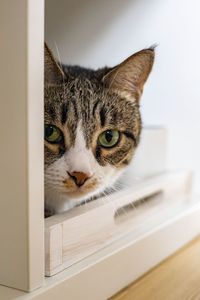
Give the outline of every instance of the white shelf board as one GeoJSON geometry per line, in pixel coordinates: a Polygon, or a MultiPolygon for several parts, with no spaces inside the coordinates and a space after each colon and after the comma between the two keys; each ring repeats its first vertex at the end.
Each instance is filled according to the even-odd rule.
{"type": "Polygon", "coordinates": [[[57,273],[101,249],[131,232],[135,232],[135,239],[147,233],[150,229],[153,230],[172,217],[179,213],[184,207],[184,202],[191,189],[191,173],[187,171],[178,172],[167,172],[138,181],[133,183],[133,186],[120,192],[115,193],[105,200],[104,198],[93,201],[64,213],[55,215],[45,220],[45,256],[46,260],[45,275],[51,276],[57,273]],[[162,192],[158,196],[151,197],[151,201],[137,201],[153,195],[158,192],[162,192]]]}

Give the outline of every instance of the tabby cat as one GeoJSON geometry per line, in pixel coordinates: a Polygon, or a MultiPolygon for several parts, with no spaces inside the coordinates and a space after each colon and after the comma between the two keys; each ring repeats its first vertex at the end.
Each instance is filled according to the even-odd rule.
{"type": "Polygon", "coordinates": [[[84,200],[100,193],[114,184],[131,160],[139,141],[141,126],[141,119],[139,109],[139,101],[143,90],[143,86],[151,71],[154,60],[154,48],[145,49],[132,55],[120,64],[112,68],[107,67],[97,70],[88,69],[77,66],[59,65],[47,45],[45,45],[45,89],[44,93],[45,101],[45,138],[44,142],[45,148],[45,211],[47,216],[67,210],[79,204],[84,200]]]}

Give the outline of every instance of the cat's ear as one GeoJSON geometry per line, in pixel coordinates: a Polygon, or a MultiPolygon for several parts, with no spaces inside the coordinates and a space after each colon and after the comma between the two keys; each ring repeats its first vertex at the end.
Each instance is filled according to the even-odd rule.
{"type": "Polygon", "coordinates": [[[45,42],[44,47],[44,78],[45,84],[47,84],[52,85],[63,81],[66,77],[66,76],[59,65],[56,61],[51,51],[45,42]]]}
{"type": "Polygon", "coordinates": [[[137,97],[139,99],[141,95],[143,90],[143,86],[147,79],[152,69],[153,64],[154,60],[154,48],[149,48],[151,49],[146,49],[136,53],[129,57],[125,61],[113,68],[102,78],[104,84],[111,89],[114,89],[120,91],[126,92],[137,97]]]}

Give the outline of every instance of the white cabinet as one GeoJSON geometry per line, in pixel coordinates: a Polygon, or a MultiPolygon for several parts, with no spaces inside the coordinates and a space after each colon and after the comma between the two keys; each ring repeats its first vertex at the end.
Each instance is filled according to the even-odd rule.
{"type": "Polygon", "coordinates": [[[43,229],[43,210],[44,204],[43,185],[43,75],[44,5],[43,0],[21,0],[17,1],[3,0],[0,3],[0,35],[1,39],[0,54],[0,117],[1,139],[0,162],[0,188],[1,192],[0,201],[0,284],[25,290],[32,290],[42,285],[44,276],[43,243],[44,238],[43,229]]]}
{"type": "MultiPolygon", "coordinates": [[[[0,54],[0,126],[1,130],[0,161],[0,299],[58,299],[59,292],[59,300],[66,299],[85,299],[90,300],[106,299],[145,272],[196,236],[200,231],[200,204],[197,198],[192,201],[187,197],[185,187],[189,186],[191,179],[191,174],[187,172],[168,173],[142,181],[134,188],[118,195],[108,203],[101,204],[98,200],[95,204],[90,204],[85,214],[84,207],[59,216],[54,216],[44,221],[43,152],[43,56],[44,34],[44,0],[0,0],[0,35],[1,39],[0,54]],[[139,208],[140,215],[130,217],[124,222],[115,216],[124,205],[135,204],[137,200],[160,190],[165,191],[164,201],[155,197],[150,207],[139,208]],[[46,261],[46,274],[51,275],[57,272],[52,272],[51,265],[55,262],[56,271],[63,271],[50,278],[44,278],[45,253],[44,248],[44,227],[46,231],[46,261]],[[96,227],[92,228],[91,220],[95,221],[102,214],[107,218],[107,224],[102,220],[102,235],[95,237],[101,229],[96,227]],[[80,240],[78,227],[73,226],[75,218],[86,228],[80,240]],[[72,260],[62,254],[68,250],[68,245],[73,249],[74,244],[78,254],[73,261],[75,251],[71,250],[72,260]],[[89,218],[91,212],[91,218],[88,230],[84,220],[85,216],[89,218]],[[119,205],[115,207],[111,206],[116,200],[119,205]],[[57,239],[51,240],[53,225],[55,230],[52,237],[57,239]],[[151,215],[155,208],[156,214],[155,218],[151,215]],[[68,239],[68,229],[71,235],[71,240],[68,239]],[[102,246],[96,248],[95,241],[102,246]],[[182,191],[178,195],[175,190],[182,191]],[[165,205],[169,202],[171,206],[165,205]]],[[[160,150],[160,158],[164,159],[165,146],[155,148],[160,150]]],[[[141,169],[137,161],[137,172],[143,175],[147,164],[141,169]]],[[[150,175],[155,164],[151,161],[148,166],[150,175]]],[[[167,139],[161,133],[161,142],[164,146],[167,139]]],[[[157,159],[155,163],[157,172],[161,170],[157,159]]],[[[138,153],[140,161],[147,158],[147,154],[141,157],[138,153]]],[[[148,133],[147,138],[153,139],[148,133]]]]}

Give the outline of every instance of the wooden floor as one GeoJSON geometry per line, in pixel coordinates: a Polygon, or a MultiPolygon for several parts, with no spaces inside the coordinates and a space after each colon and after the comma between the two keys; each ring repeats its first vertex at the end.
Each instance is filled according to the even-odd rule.
{"type": "Polygon", "coordinates": [[[200,236],[187,246],[149,272],[145,275],[110,299],[111,300],[200,300],[200,236]]]}

